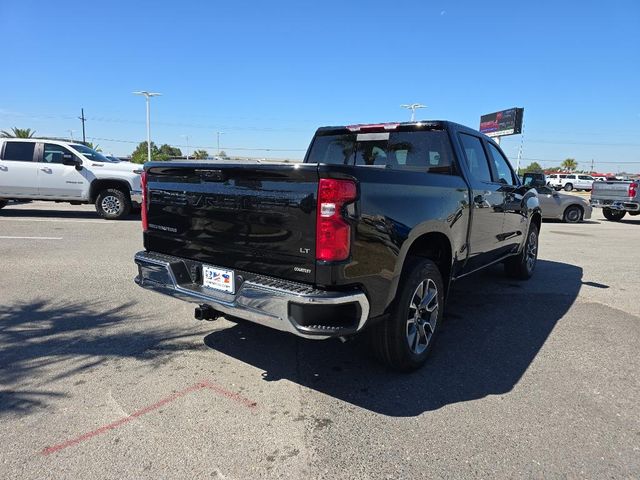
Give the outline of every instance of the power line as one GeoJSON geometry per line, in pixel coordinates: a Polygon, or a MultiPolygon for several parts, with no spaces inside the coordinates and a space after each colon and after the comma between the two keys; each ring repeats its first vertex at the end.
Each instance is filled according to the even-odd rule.
{"type": "MultiPolygon", "coordinates": [[[[249,151],[282,152],[306,152],[307,149],[297,149],[275,148],[255,147],[257,148],[247,147],[233,147],[225,146],[223,149],[231,151],[249,151]]],[[[142,143],[138,141],[116,139],[100,137],[87,137],[93,140],[97,140],[121,143],[136,144],[142,143]]],[[[190,145],[174,144],[170,144],[171,146],[176,147],[198,149],[208,149],[215,150],[215,146],[190,145]]]]}

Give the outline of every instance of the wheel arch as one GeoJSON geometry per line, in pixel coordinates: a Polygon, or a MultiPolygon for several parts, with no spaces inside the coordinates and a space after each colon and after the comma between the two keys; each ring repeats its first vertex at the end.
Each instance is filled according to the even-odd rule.
{"type": "Polygon", "coordinates": [[[95,202],[100,192],[106,189],[111,188],[116,188],[123,191],[125,193],[130,196],[131,188],[129,184],[126,180],[118,179],[96,179],[91,182],[89,193],[89,199],[91,203],[95,202]]]}
{"type": "Polygon", "coordinates": [[[407,243],[403,247],[404,255],[398,258],[398,263],[394,280],[390,289],[389,296],[386,303],[386,309],[392,304],[397,294],[402,278],[412,263],[417,258],[425,258],[433,261],[439,269],[442,276],[445,287],[445,299],[449,289],[453,262],[452,245],[451,241],[447,235],[439,231],[432,231],[421,234],[407,243]]]}

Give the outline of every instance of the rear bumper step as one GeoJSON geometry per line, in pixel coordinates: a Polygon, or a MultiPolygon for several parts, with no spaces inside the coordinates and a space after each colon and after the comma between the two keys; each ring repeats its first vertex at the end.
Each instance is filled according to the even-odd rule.
{"type": "Polygon", "coordinates": [[[591,199],[590,204],[594,207],[609,208],[614,210],[635,211],[640,211],[640,203],[635,202],[631,201],[617,200],[609,200],[591,199]]]}
{"type": "Polygon", "coordinates": [[[143,288],[201,305],[207,305],[217,312],[237,317],[305,338],[321,339],[344,336],[358,332],[364,327],[369,315],[369,302],[362,291],[337,292],[317,289],[309,285],[287,281],[236,270],[236,294],[220,292],[202,286],[198,280],[201,276],[202,263],[177,257],[142,251],[135,255],[138,272],[135,282],[143,288]]]}

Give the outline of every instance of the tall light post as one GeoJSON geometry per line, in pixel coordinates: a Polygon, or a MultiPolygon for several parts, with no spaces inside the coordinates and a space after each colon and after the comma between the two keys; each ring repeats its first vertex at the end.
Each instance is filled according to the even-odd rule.
{"type": "Polygon", "coordinates": [[[186,139],[186,158],[188,161],[189,157],[189,135],[188,135],[184,134],[186,135],[182,135],[180,136],[186,139]]]}
{"type": "Polygon", "coordinates": [[[225,133],[223,132],[218,131],[217,134],[217,154],[219,157],[220,153],[220,135],[222,135],[225,133]]]}
{"type": "Polygon", "coordinates": [[[404,104],[400,105],[401,108],[405,108],[411,110],[411,120],[409,121],[414,122],[415,120],[415,112],[417,109],[426,108],[426,106],[422,104],[418,103],[414,103],[410,104],[404,104]]]}
{"type": "Polygon", "coordinates": [[[151,147],[150,142],[151,144],[150,127],[150,98],[155,96],[159,96],[162,94],[153,92],[143,91],[137,91],[133,94],[144,96],[146,100],[146,119],[147,135],[148,157],[148,161],[151,161],[151,147]]]}

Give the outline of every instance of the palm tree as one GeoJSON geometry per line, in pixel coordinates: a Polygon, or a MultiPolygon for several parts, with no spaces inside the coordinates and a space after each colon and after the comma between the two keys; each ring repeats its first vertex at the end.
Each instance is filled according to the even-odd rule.
{"type": "Polygon", "coordinates": [[[95,146],[93,143],[94,142],[85,142],[85,145],[90,148],[96,151],[97,152],[102,152],[102,150],[100,146],[96,144],[95,146]]]}
{"type": "Polygon", "coordinates": [[[196,159],[200,160],[203,159],[207,159],[209,155],[207,151],[205,150],[195,150],[192,155],[193,158],[196,159]]]}
{"type": "Polygon", "coordinates": [[[561,163],[561,167],[565,169],[565,170],[572,171],[576,170],[578,164],[575,159],[571,158],[567,158],[561,163]]]}
{"type": "Polygon", "coordinates": [[[31,130],[30,128],[25,129],[21,129],[16,127],[12,127],[11,131],[6,131],[4,130],[0,131],[0,137],[7,138],[32,138],[35,134],[35,130],[31,130]]]}

